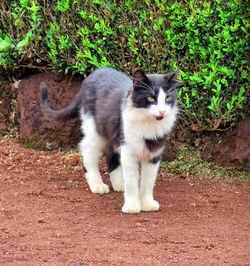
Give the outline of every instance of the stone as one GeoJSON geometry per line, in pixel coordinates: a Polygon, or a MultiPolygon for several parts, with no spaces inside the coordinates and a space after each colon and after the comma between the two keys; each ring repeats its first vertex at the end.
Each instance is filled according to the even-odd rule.
{"type": "Polygon", "coordinates": [[[209,161],[216,161],[217,164],[224,166],[233,166],[241,170],[241,169],[245,170],[250,171],[250,131],[249,133],[250,127],[250,116],[249,116],[239,122],[233,129],[225,133],[216,135],[212,134],[208,137],[203,137],[203,141],[206,145],[202,153],[202,158],[209,161]]]}
{"type": "Polygon", "coordinates": [[[72,102],[75,95],[79,90],[82,79],[81,77],[74,77],[61,74],[47,73],[41,73],[33,75],[22,80],[17,85],[17,114],[20,128],[19,132],[20,140],[27,147],[39,149],[57,149],[61,147],[71,146],[75,146],[81,137],[80,126],[80,118],[75,118],[68,121],[60,121],[48,119],[43,116],[40,105],[40,84],[43,80],[47,84],[49,92],[49,100],[52,107],[56,109],[60,109],[66,106],[72,102]]]}
{"type": "Polygon", "coordinates": [[[3,135],[6,131],[7,133],[8,127],[8,118],[10,114],[10,109],[8,105],[8,103],[6,99],[2,93],[1,88],[5,85],[0,82],[0,135],[3,135]]]}

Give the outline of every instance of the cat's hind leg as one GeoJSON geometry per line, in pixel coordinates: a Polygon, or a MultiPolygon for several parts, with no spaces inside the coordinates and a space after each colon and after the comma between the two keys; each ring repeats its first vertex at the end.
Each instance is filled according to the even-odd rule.
{"type": "Polygon", "coordinates": [[[95,123],[93,118],[90,116],[85,119],[82,125],[82,129],[85,136],[79,144],[79,148],[82,156],[85,170],[85,176],[89,185],[91,192],[99,194],[109,193],[109,189],[108,185],[104,184],[102,178],[100,174],[98,165],[100,158],[102,155],[102,151],[106,144],[103,138],[97,133],[95,123]]]}
{"type": "Polygon", "coordinates": [[[108,171],[110,176],[110,178],[114,191],[120,192],[124,192],[124,182],[123,178],[122,169],[120,162],[120,154],[117,152],[110,151],[110,152],[107,158],[108,171]]]}

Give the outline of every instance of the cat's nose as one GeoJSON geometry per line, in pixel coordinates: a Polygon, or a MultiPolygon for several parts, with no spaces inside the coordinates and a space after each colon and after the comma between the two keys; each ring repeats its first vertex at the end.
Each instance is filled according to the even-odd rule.
{"type": "Polygon", "coordinates": [[[163,117],[164,116],[166,111],[164,110],[158,112],[161,114],[159,115],[163,117]]]}

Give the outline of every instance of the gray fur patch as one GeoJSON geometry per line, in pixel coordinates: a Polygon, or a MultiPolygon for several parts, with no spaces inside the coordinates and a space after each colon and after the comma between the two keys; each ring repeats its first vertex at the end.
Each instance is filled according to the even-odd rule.
{"type": "Polygon", "coordinates": [[[129,92],[132,87],[132,83],[131,79],[124,74],[115,70],[111,68],[103,68],[95,71],[91,74],[84,80],[82,84],[80,96],[82,100],[82,104],[83,108],[86,113],[91,113],[95,120],[98,133],[110,142],[111,146],[116,147],[120,145],[120,141],[122,137],[121,130],[121,109],[123,104],[129,92]]]}

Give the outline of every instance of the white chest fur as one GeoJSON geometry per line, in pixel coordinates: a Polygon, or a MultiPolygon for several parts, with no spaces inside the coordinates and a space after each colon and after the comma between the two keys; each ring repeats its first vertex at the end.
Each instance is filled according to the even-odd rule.
{"type": "Polygon", "coordinates": [[[178,110],[177,106],[173,107],[171,112],[165,116],[161,121],[157,120],[149,114],[147,109],[140,108],[140,109],[132,107],[132,104],[128,104],[123,112],[123,129],[125,145],[127,145],[131,151],[139,160],[144,159],[150,159],[162,153],[162,149],[157,150],[153,152],[148,150],[145,143],[145,139],[154,139],[161,138],[167,135],[171,130],[174,124],[178,110]]]}

